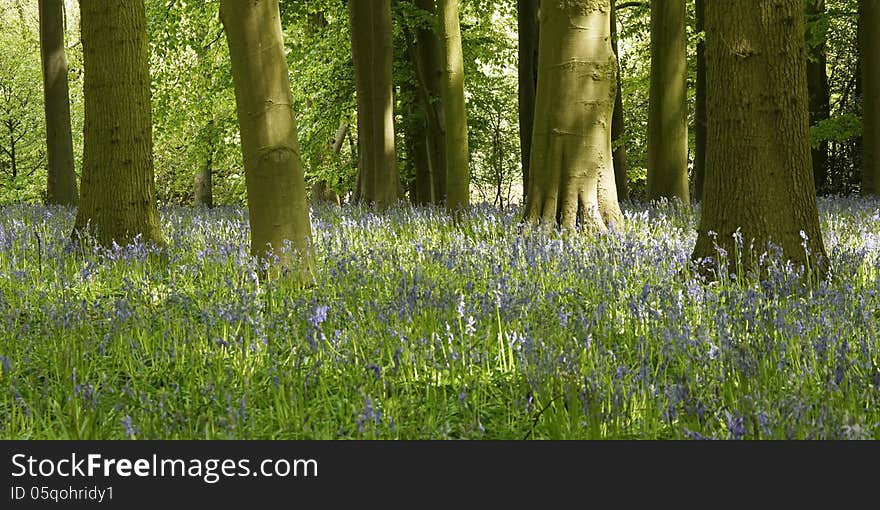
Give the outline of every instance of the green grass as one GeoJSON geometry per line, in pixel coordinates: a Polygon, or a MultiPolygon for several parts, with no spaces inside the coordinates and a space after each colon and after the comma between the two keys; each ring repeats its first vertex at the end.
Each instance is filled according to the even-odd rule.
{"type": "Polygon", "coordinates": [[[691,277],[688,258],[694,239],[694,215],[663,207],[630,206],[626,232],[597,237],[521,233],[516,212],[477,208],[456,226],[438,210],[397,208],[382,216],[358,208],[318,209],[312,215],[319,272],[317,285],[303,290],[283,282],[259,283],[249,256],[245,213],[238,209],[163,211],[163,227],[170,244],[163,260],[140,244],[107,251],[87,245],[67,250],[72,211],[21,206],[2,209],[0,222],[0,437],[10,439],[234,438],[285,439],[381,438],[385,439],[798,438],[880,438],[880,372],[877,202],[846,198],[822,202],[823,229],[835,272],[832,279],[807,290],[790,270],[775,268],[766,282],[726,280],[708,286],[691,277]]]}

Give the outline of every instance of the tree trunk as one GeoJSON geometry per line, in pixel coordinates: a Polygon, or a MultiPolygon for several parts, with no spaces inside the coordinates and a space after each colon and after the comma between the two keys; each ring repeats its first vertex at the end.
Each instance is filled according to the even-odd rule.
{"type": "MultiPolygon", "coordinates": [[[[815,125],[820,122],[829,118],[830,112],[830,95],[827,71],[827,54],[826,50],[827,26],[819,20],[825,13],[825,0],[808,0],[806,4],[806,11],[807,21],[817,22],[807,25],[806,39],[808,43],[807,79],[810,105],[810,117],[811,125],[815,125]],[[818,29],[822,32],[817,34],[818,29]]],[[[822,141],[819,146],[812,149],[812,162],[814,181],[818,193],[823,194],[828,188],[828,155],[829,145],[827,141],[822,141]]]]}
{"type": "Polygon", "coordinates": [[[530,185],[526,209],[526,220],[531,223],[603,231],[610,227],[622,227],[623,217],[618,204],[611,148],[611,124],[616,93],[617,62],[610,43],[610,1],[598,2],[594,0],[544,0],[541,7],[538,83],[532,146],[530,185]]]}
{"type": "Polygon", "coordinates": [[[396,202],[400,191],[400,183],[395,144],[392,83],[392,28],[390,0],[349,0],[352,46],[356,81],[358,112],[358,188],[355,195],[357,200],[383,209],[396,202]]]}
{"type": "Polygon", "coordinates": [[[213,173],[212,162],[213,164],[213,155],[209,154],[206,159],[203,167],[196,175],[194,181],[194,206],[212,208],[213,204],[212,179],[213,173]]]}
{"type": "MultiPolygon", "coordinates": [[[[446,198],[446,157],[445,124],[442,99],[443,69],[441,61],[442,57],[439,38],[433,27],[429,25],[423,25],[416,30],[414,36],[414,45],[410,50],[418,83],[418,96],[426,115],[426,139],[428,163],[431,181],[431,203],[442,204],[446,198]]],[[[435,0],[413,0],[415,5],[432,17],[436,16],[435,0]]]]}
{"type": "Polygon", "coordinates": [[[647,186],[649,199],[667,198],[680,200],[682,204],[689,205],[687,110],[686,6],[684,0],[651,0],[651,65],[650,98],[648,126],[648,159],[647,186]]]}
{"type": "Polygon", "coordinates": [[[278,0],[269,0],[254,3],[237,0],[220,0],[220,15],[225,31],[230,54],[246,179],[251,235],[251,253],[262,261],[273,261],[267,254],[270,249],[279,257],[277,269],[290,269],[293,277],[306,284],[313,280],[314,262],[310,245],[311,231],[302,164],[281,25],[278,0]]]}
{"type": "Polygon", "coordinates": [[[729,271],[750,270],[771,241],[788,261],[809,267],[813,278],[827,274],[828,262],[820,230],[810,158],[808,97],[805,71],[806,61],[805,40],[803,36],[803,0],[738,0],[712,3],[707,13],[708,115],[707,168],[702,215],[693,259],[718,258],[715,243],[726,251],[731,262],[729,271]],[[745,248],[738,248],[733,236],[740,227],[745,248]],[[742,266],[733,264],[737,251],[742,252],[742,266]],[[810,251],[808,257],[802,244],[810,251]]]}
{"type": "Polygon", "coordinates": [[[78,201],[78,194],[75,171],[71,128],[67,63],[64,50],[64,19],[63,0],[39,0],[41,55],[45,105],[47,156],[47,203],[74,206],[78,201]]]}
{"type": "Polygon", "coordinates": [[[143,0],[120,0],[112,2],[81,1],[81,27],[84,61],[84,107],[85,117],[81,198],[74,229],[82,233],[88,228],[95,229],[98,242],[105,246],[130,243],[139,234],[143,242],[165,245],[160,230],[155,191],[150,96],[149,54],[146,29],[146,14],[143,0]]]}
{"type": "MultiPolygon", "coordinates": [[[[701,38],[697,44],[696,61],[695,108],[695,118],[694,122],[695,138],[693,172],[694,176],[694,183],[693,194],[696,201],[702,201],[705,178],[706,152],[707,124],[706,111],[707,107],[706,88],[706,74],[705,39],[701,38]]],[[[701,33],[705,31],[705,24],[706,0],[695,0],[696,22],[696,32],[701,33]]]]}
{"type": "Polygon", "coordinates": [[[448,211],[454,211],[469,206],[470,180],[468,138],[468,131],[464,90],[464,69],[459,17],[459,0],[438,0],[438,32],[441,42],[443,67],[444,71],[443,78],[442,97],[444,106],[446,134],[446,182],[447,192],[446,203],[448,211]]]}
{"type": "Polygon", "coordinates": [[[880,0],[860,0],[860,24],[861,30],[860,55],[862,74],[863,149],[862,184],[863,194],[880,194],[880,0]]]}
{"type": "Polygon", "coordinates": [[[432,203],[432,186],[431,171],[428,153],[427,116],[424,103],[419,99],[418,84],[406,80],[403,86],[413,89],[407,94],[408,100],[402,102],[402,106],[408,111],[408,120],[404,124],[404,130],[406,145],[406,160],[407,176],[410,182],[409,193],[411,203],[418,205],[426,205],[432,203]]]}
{"type": "Polygon", "coordinates": [[[538,65],[539,28],[538,17],[539,0],[518,0],[518,32],[519,36],[518,47],[519,106],[520,140],[523,180],[523,198],[525,202],[529,186],[529,171],[531,151],[532,134],[535,116],[535,111],[538,65]]]}
{"type": "Polygon", "coordinates": [[[612,138],[613,161],[618,200],[625,200],[629,199],[626,148],[621,139],[625,132],[622,92],[622,84],[621,67],[619,63],[619,45],[617,27],[616,0],[612,2],[611,21],[611,43],[616,58],[618,58],[617,91],[613,110],[611,134],[612,138]]]}

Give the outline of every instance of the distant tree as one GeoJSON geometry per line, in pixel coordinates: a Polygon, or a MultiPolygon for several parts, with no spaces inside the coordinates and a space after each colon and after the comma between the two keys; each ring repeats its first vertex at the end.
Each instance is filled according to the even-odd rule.
{"type": "Polygon", "coordinates": [[[46,127],[47,167],[47,202],[51,204],[74,205],[78,202],[78,193],[75,173],[69,95],[67,59],[65,55],[64,32],[64,17],[63,0],[39,0],[39,8],[41,51],[46,127]]]}
{"type": "Polygon", "coordinates": [[[271,250],[279,259],[277,267],[290,269],[292,276],[302,283],[310,283],[314,277],[314,263],[311,245],[311,229],[302,164],[281,25],[278,0],[253,3],[236,0],[220,0],[220,16],[224,26],[231,60],[246,177],[251,237],[251,253],[262,261],[271,260],[266,254],[271,250]]]}
{"type": "Polygon", "coordinates": [[[81,198],[74,229],[78,233],[93,228],[101,245],[110,246],[114,241],[124,245],[140,234],[142,242],[165,244],[160,230],[155,194],[150,93],[149,55],[147,42],[144,0],[120,0],[112,2],[81,0],[81,28],[84,57],[84,72],[85,118],[81,198]]]}
{"type": "Polygon", "coordinates": [[[860,0],[860,23],[861,31],[860,51],[861,55],[863,112],[863,153],[862,188],[864,194],[880,194],[880,0],[860,0]]]}
{"type": "Polygon", "coordinates": [[[612,119],[612,139],[613,161],[618,200],[627,200],[629,196],[628,176],[626,152],[626,148],[623,142],[623,137],[625,133],[625,122],[623,104],[623,80],[619,57],[619,40],[617,26],[617,4],[616,0],[612,2],[611,21],[611,36],[612,48],[618,61],[617,88],[612,119]]]}
{"type": "Polygon", "coordinates": [[[610,1],[580,0],[544,0],[541,5],[538,84],[526,218],[531,223],[602,231],[612,226],[622,227],[623,219],[617,198],[611,146],[611,123],[616,92],[617,61],[610,43],[610,1]]]}
{"type": "MultiPolygon", "coordinates": [[[[806,0],[806,37],[808,54],[807,63],[807,80],[809,95],[809,105],[811,125],[816,125],[828,119],[830,114],[830,94],[827,70],[828,61],[827,56],[827,39],[828,25],[826,19],[826,0],[806,0]]],[[[814,180],[817,191],[821,194],[828,188],[828,158],[829,144],[827,140],[820,140],[817,145],[812,148],[812,164],[814,180]]]]}
{"type": "Polygon", "coordinates": [[[707,126],[706,110],[707,106],[706,89],[705,25],[706,5],[707,0],[695,0],[695,30],[699,37],[696,47],[696,68],[694,125],[693,198],[697,201],[701,201],[704,187],[706,156],[706,148],[707,126]]]}
{"type": "Polygon", "coordinates": [[[354,197],[358,201],[384,208],[396,202],[400,193],[400,181],[395,144],[394,116],[392,82],[392,28],[390,0],[349,0],[349,11],[356,82],[358,111],[358,182],[354,197]]]}
{"type": "Polygon", "coordinates": [[[469,205],[470,187],[470,175],[467,116],[464,87],[464,69],[459,14],[460,0],[437,0],[438,32],[441,42],[443,70],[442,91],[445,119],[447,210],[454,211],[469,205]]]}
{"type": "Polygon", "coordinates": [[[666,198],[679,200],[686,205],[690,203],[688,172],[687,95],[686,14],[685,0],[651,0],[651,72],[648,135],[648,199],[666,198]]]}
{"type": "MultiPolygon", "coordinates": [[[[765,0],[735,0],[711,4],[707,12],[708,114],[707,165],[702,214],[693,258],[697,260],[719,256],[716,247],[723,248],[732,259],[739,249],[733,235],[741,228],[743,269],[749,270],[770,242],[779,247],[787,260],[811,268],[813,276],[824,276],[829,266],[820,229],[810,158],[808,96],[806,80],[806,55],[803,31],[804,9],[803,0],[774,0],[771,5],[765,0]]],[[[740,268],[731,264],[731,272],[740,268]]]]}

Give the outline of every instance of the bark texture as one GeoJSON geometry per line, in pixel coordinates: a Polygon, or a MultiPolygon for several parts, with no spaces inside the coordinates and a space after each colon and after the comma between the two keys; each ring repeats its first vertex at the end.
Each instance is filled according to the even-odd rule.
{"type": "Polygon", "coordinates": [[[621,227],[624,220],[618,204],[611,148],[611,129],[613,109],[616,93],[617,62],[611,46],[610,27],[611,2],[597,0],[544,0],[541,5],[538,82],[535,123],[533,132],[530,185],[526,208],[526,220],[534,224],[557,225],[569,229],[582,228],[586,230],[603,231],[610,227],[621,227]]]}
{"type": "Polygon", "coordinates": [[[311,232],[302,165],[281,26],[278,0],[262,0],[257,2],[234,0],[220,0],[220,12],[230,52],[246,179],[251,235],[251,253],[262,261],[273,261],[267,254],[270,250],[280,258],[274,268],[290,270],[290,275],[307,284],[313,279],[314,263],[310,244],[311,232]]]}
{"type": "Polygon", "coordinates": [[[74,162],[70,115],[68,76],[68,68],[65,54],[64,35],[64,19],[63,0],[39,0],[40,38],[46,126],[47,161],[47,203],[74,206],[78,201],[78,194],[74,162]]]}
{"type": "MultiPolygon", "coordinates": [[[[771,242],[782,250],[782,256],[798,265],[808,265],[814,276],[824,276],[828,263],[820,229],[811,167],[805,41],[803,36],[804,0],[733,0],[711,4],[707,12],[708,113],[707,168],[702,216],[693,258],[718,257],[714,243],[724,249],[732,261],[738,249],[732,235],[740,228],[744,244],[742,269],[749,270],[771,242]]],[[[737,267],[732,263],[729,270],[736,271],[737,267]]]]}
{"type": "Polygon", "coordinates": [[[529,184],[529,174],[532,136],[535,114],[538,66],[539,29],[538,16],[539,0],[518,0],[518,86],[521,158],[522,164],[524,201],[527,196],[529,184]]]}
{"type": "Polygon", "coordinates": [[[358,187],[355,191],[355,199],[382,209],[396,202],[400,192],[400,182],[395,145],[392,81],[392,26],[390,0],[348,0],[356,83],[358,114],[358,187]]]}
{"type": "Polygon", "coordinates": [[[862,75],[863,147],[863,168],[862,173],[863,179],[863,193],[875,195],[880,193],[880,0],[860,0],[860,55],[862,75]]]}
{"type": "Polygon", "coordinates": [[[690,203],[688,172],[687,92],[686,21],[686,6],[684,0],[651,0],[651,65],[650,98],[648,126],[648,141],[647,186],[649,199],[677,199],[686,205],[690,203]]]}
{"type": "Polygon", "coordinates": [[[115,0],[111,2],[81,0],[81,29],[84,60],[84,108],[85,116],[81,199],[74,228],[77,233],[93,228],[98,243],[107,246],[130,243],[138,234],[145,243],[165,244],[160,231],[155,192],[150,95],[149,55],[147,42],[145,6],[143,0],[115,0]]]}
{"type": "Polygon", "coordinates": [[[469,206],[470,186],[470,178],[467,117],[464,90],[464,69],[459,17],[459,8],[460,0],[437,0],[438,16],[438,32],[441,42],[443,67],[444,71],[443,78],[442,97],[444,106],[446,141],[446,203],[448,211],[454,211],[469,206]]]}

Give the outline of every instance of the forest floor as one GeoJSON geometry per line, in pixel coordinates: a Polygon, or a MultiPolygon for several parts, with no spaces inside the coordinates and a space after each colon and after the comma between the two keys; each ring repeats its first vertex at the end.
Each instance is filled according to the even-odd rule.
{"type": "Polygon", "coordinates": [[[766,281],[725,277],[710,286],[693,278],[688,258],[695,239],[695,213],[662,206],[626,205],[627,230],[597,237],[521,232],[518,211],[477,207],[456,226],[438,209],[395,208],[382,216],[356,207],[314,209],[313,224],[319,271],[317,284],[303,291],[285,282],[259,283],[248,250],[247,212],[237,207],[208,210],[168,208],[161,211],[168,256],[158,263],[142,243],[107,251],[86,246],[69,250],[72,210],[31,206],[0,208],[0,438],[317,438],[486,439],[565,438],[880,438],[880,282],[880,202],[839,196],[820,200],[824,238],[835,271],[830,279],[807,287],[791,268],[773,266],[766,281]]]}

